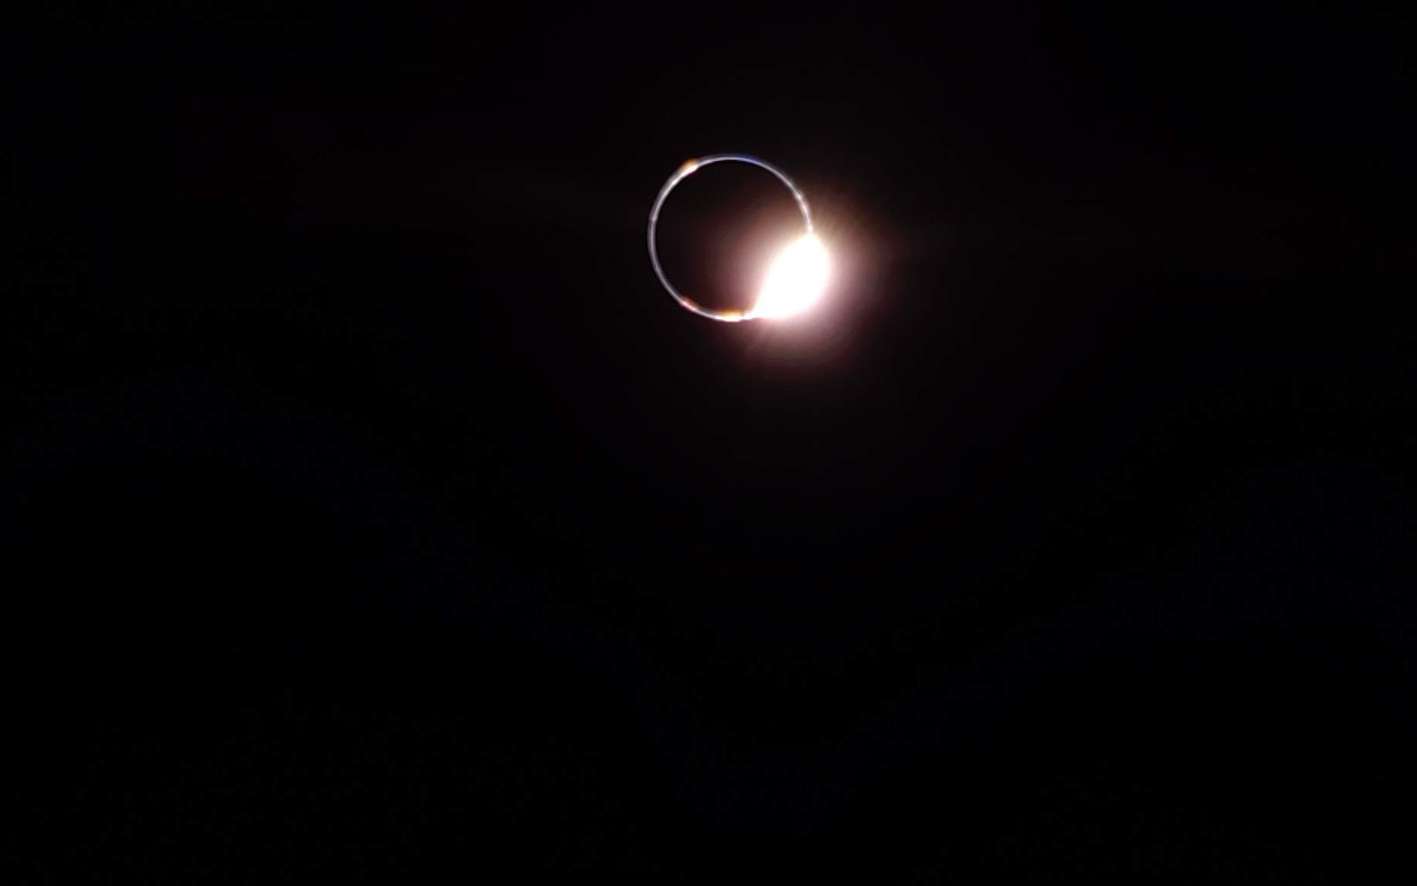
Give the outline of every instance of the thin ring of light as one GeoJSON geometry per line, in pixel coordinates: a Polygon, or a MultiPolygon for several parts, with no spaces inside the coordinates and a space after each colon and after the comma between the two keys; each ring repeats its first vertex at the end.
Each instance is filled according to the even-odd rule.
{"type": "Polygon", "coordinates": [[[753,156],[741,154],[717,154],[687,161],[672,174],[660,190],[651,210],[647,236],[649,252],[656,275],[664,287],[683,308],[706,318],[722,322],[738,322],[758,317],[753,311],[717,310],[703,306],[676,289],[664,271],[657,252],[656,229],[661,208],[669,195],[679,183],[702,167],[719,162],[739,162],[757,166],[770,172],[789,189],[803,217],[806,233],[810,235],[814,231],[809,205],[804,195],[784,173],[770,164],[753,156]]]}

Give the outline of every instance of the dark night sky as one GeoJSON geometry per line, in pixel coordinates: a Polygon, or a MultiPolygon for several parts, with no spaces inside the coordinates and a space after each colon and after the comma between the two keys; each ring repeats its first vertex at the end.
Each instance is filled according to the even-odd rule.
{"type": "MultiPolygon", "coordinates": [[[[0,535],[8,682],[6,795],[21,821],[0,842],[4,882],[255,882],[603,873],[651,883],[831,879],[889,883],[1135,880],[1345,882],[1412,866],[1417,618],[1417,247],[1412,14],[1300,4],[982,4],[900,15],[876,5],[488,11],[471,4],[375,13],[355,6],[153,4],[123,12],[47,3],[6,35],[12,102],[0,351],[4,355],[0,535]],[[714,325],[677,308],[653,278],[643,241],[647,210],[664,178],[689,156],[748,151],[781,165],[808,194],[839,267],[829,304],[801,324],[714,325]]],[[[724,220],[783,198],[741,170],[697,189],[706,253],[675,243],[689,274],[732,285],[724,220]]]]}

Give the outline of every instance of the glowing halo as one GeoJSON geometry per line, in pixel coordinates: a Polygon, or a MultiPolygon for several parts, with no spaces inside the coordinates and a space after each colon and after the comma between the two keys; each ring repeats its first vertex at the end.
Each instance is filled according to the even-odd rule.
{"type": "Polygon", "coordinates": [[[817,290],[825,283],[826,255],[814,232],[810,208],[804,195],[782,171],[760,159],[746,154],[716,154],[689,160],[680,166],[669,178],[660,190],[650,212],[647,236],[649,252],[655,273],[663,286],[682,307],[705,318],[722,322],[735,322],[798,313],[816,300],[817,290]],[[656,229],[661,208],[674,188],[687,177],[705,166],[719,162],[738,162],[757,166],[771,173],[789,189],[802,215],[806,231],[800,239],[785,249],[770,269],[758,302],[749,310],[716,310],[700,304],[675,288],[664,271],[657,252],[656,229]],[[795,298],[786,292],[783,281],[786,276],[802,277],[813,290],[795,298]]]}

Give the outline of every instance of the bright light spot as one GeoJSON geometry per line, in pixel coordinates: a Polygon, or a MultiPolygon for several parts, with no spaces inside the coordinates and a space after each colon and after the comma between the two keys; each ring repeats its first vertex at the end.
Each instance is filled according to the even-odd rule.
{"type": "Polygon", "coordinates": [[[800,314],[814,305],[824,293],[829,272],[830,262],[825,248],[815,234],[807,233],[780,251],[769,267],[751,315],[755,317],[778,318],[800,314]]]}

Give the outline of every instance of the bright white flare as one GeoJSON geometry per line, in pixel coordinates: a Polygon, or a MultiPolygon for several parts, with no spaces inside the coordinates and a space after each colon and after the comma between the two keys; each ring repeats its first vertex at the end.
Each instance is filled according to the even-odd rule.
{"type": "Polygon", "coordinates": [[[824,293],[830,269],[830,263],[825,247],[814,233],[807,233],[780,251],[768,269],[756,303],[751,313],[752,317],[779,318],[800,314],[814,305],[824,293]]]}

